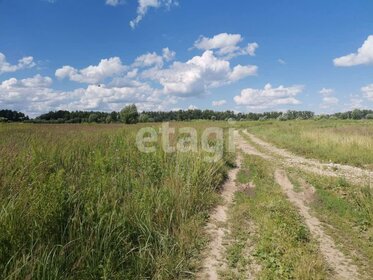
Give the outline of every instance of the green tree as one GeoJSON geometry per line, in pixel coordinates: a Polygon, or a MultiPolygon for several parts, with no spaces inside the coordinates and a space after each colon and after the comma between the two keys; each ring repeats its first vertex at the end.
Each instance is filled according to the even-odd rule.
{"type": "Polygon", "coordinates": [[[111,115],[108,115],[105,120],[106,123],[111,123],[113,121],[111,115]]]}
{"type": "Polygon", "coordinates": [[[139,117],[139,122],[143,123],[148,122],[149,122],[149,116],[147,114],[143,113],[141,113],[139,117]]]}
{"type": "Polygon", "coordinates": [[[120,117],[121,121],[127,124],[134,124],[138,122],[139,118],[139,113],[138,113],[136,105],[132,104],[123,108],[120,113],[120,117]]]}
{"type": "Polygon", "coordinates": [[[98,115],[94,113],[93,113],[89,115],[88,122],[93,123],[93,122],[97,122],[98,118],[98,115]]]}
{"type": "Polygon", "coordinates": [[[363,117],[363,113],[362,111],[358,109],[354,109],[352,112],[352,119],[359,120],[357,119],[362,119],[363,117]]]}

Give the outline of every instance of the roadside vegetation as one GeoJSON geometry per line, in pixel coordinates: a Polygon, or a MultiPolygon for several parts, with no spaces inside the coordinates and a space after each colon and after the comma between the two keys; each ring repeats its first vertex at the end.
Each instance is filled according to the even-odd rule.
{"type": "Polygon", "coordinates": [[[272,121],[240,124],[240,127],[248,128],[250,132],[258,136],[266,141],[274,144],[279,147],[287,149],[297,154],[310,158],[316,158],[324,161],[352,165],[369,169],[373,169],[373,121],[367,120],[363,121],[339,120],[325,120],[313,121],[273,122],[272,121]]]}
{"type": "Polygon", "coordinates": [[[296,209],[288,200],[274,180],[273,175],[274,169],[269,162],[253,155],[245,155],[242,168],[238,176],[239,184],[252,185],[236,193],[234,206],[231,211],[232,234],[231,239],[236,241],[227,248],[227,260],[233,272],[226,275],[226,279],[247,279],[247,270],[241,268],[249,266],[249,270],[256,272],[256,279],[324,279],[328,277],[328,268],[319,252],[317,242],[314,241],[296,209]],[[247,257],[250,253],[254,256],[255,261],[247,257]]]}
{"type": "MultiPolygon", "coordinates": [[[[205,241],[203,227],[210,209],[217,201],[216,191],[224,179],[229,155],[215,163],[203,161],[203,152],[166,154],[158,145],[155,153],[140,153],[135,145],[135,135],[140,126],[109,125],[105,126],[88,125],[76,126],[7,124],[0,127],[0,279],[176,279],[192,277],[197,265],[196,260],[205,241]]],[[[196,129],[200,130],[207,124],[195,124],[196,129]]]]}
{"type": "Polygon", "coordinates": [[[300,190],[304,190],[305,185],[308,184],[314,187],[316,191],[312,198],[308,201],[310,206],[317,216],[324,222],[326,231],[340,246],[345,253],[350,255],[364,272],[364,276],[373,275],[373,189],[368,185],[353,185],[342,178],[335,178],[323,176],[317,176],[313,174],[297,170],[291,169],[291,181],[301,187],[300,190]]]}

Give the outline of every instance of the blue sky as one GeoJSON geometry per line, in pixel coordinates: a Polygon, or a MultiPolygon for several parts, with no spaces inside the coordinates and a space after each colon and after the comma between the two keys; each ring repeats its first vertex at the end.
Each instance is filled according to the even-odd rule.
{"type": "Polygon", "coordinates": [[[254,112],[294,109],[299,110],[310,110],[321,113],[349,110],[353,108],[373,108],[373,35],[373,2],[365,0],[348,1],[334,0],[325,1],[273,0],[240,1],[236,0],[122,0],[0,0],[0,107],[23,111],[32,116],[52,110],[99,110],[106,111],[119,110],[127,104],[135,103],[141,110],[168,110],[192,108],[254,112]]]}

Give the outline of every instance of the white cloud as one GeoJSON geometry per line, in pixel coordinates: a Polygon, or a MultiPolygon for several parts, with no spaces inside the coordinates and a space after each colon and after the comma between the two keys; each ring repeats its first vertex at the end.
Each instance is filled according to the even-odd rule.
{"type": "Polygon", "coordinates": [[[334,92],[335,92],[334,89],[328,88],[322,88],[319,92],[322,96],[322,102],[320,106],[323,109],[330,109],[331,107],[336,105],[339,104],[339,100],[337,97],[333,96],[334,92]]]}
{"type": "Polygon", "coordinates": [[[280,58],[276,61],[279,61],[277,62],[283,65],[287,64],[286,63],[286,61],[280,58]]]}
{"type": "Polygon", "coordinates": [[[237,45],[243,40],[242,36],[239,34],[234,34],[223,33],[216,35],[211,38],[201,36],[195,43],[194,46],[199,49],[206,50],[215,50],[215,49],[219,50],[219,53],[223,54],[227,54],[238,50],[239,48],[237,45]]]}
{"type": "MultiPolygon", "coordinates": [[[[195,56],[186,61],[173,61],[176,54],[168,48],[164,48],[160,54],[150,52],[136,58],[133,63],[128,66],[124,65],[119,57],[103,59],[96,65],[92,65],[81,69],[66,65],[56,70],[54,75],[58,78],[88,84],[69,91],[57,90],[52,87],[52,78],[39,75],[25,79],[19,79],[13,78],[0,83],[0,107],[20,110],[33,116],[52,110],[95,110],[106,111],[119,110],[127,104],[134,103],[141,109],[148,110],[163,110],[175,107],[174,105],[185,97],[202,95],[206,94],[212,89],[233,83],[248,76],[255,75],[258,67],[254,65],[234,65],[225,57],[218,56],[211,50],[206,50],[200,55],[195,56]]],[[[25,58],[20,61],[19,65],[30,65],[32,60],[25,58]]],[[[221,106],[226,100],[214,101],[215,106],[221,106]]]]}
{"type": "Polygon", "coordinates": [[[172,97],[165,99],[154,89],[145,83],[135,82],[130,85],[123,86],[89,85],[85,88],[80,88],[70,91],[58,91],[51,88],[52,82],[52,78],[37,75],[31,78],[19,80],[15,78],[8,79],[0,83],[0,107],[23,111],[32,116],[35,116],[51,110],[81,110],[118,111],[126,105],[134,103],[138,106],[140,110],[163,110],[172,104],[175,104],[177,100],[172,97]]]}
{"type": "Polygon", "coordinates": [[[370,35],[363,44],[357,51],[356,53],[352,53],[345,56],[340,57],[333,60],[335,66],[343,67],[347,67],[352,66],[364,64],[373,64],[373,35],[370,35]]]}
{"type": "Polygon", "coordinates": [[[331,96],[325,96],[324,98],[323,96],[322,103],[321,107],[325,108],[329,108],[330,106],[335,105],[339,103],[339,99],[335,97],[331,96]]]}
{"type": "Polygon", "coordinates": [[[299,85],[288,87],[280,86],[274,89],[270,84],[266,84],[264,89],[257,89],[251,88],[243,89],[240,95],[234,97],[234,100],[237,105],[246,106],[247,108],[259,110],[273,108],[279,105],[295,105],[300,104],[300,101],[295,97],[303,91],[303,86],[297,86],[299,85]]]}
{"type": "Polygon", "coordinates": [[[221,86],[238,80],[248,76],[256,74],[257,66],[244,66],[238,65],[232,71],[229,61],[222,59],[216,57],[212,51],[209,50],[204,52],[201,56],[196,56],[184,63],[182,62],[174,62],[168,69],[151,69],[148,71],[143,72],[143,77],[152,79],[160,83],[163,88],[163,92],[167,94],[176,94],[186,96],[197,95],[205,93],[208,89],[221,86]]]}
{"type": "Polygon", "coordinates": [[[136,28],[136,27],[144,17],[150,8],[159,8],[163,6],[167,8],[169,8],[173,5],[178,5],[178,1],[176,0],[138,0],[137,14],[136,18],[129,22],[132,29],[136,28]]]}
{"type": "Polygon", "coordinates": [[[13,65],[8,62],[7,63],[6,56],[2,53],[0,53],[0,74],[12,72],[16,72],[16,71],[28,68],[31,68],[35,66],[36,65],[33,60],[33,58],[32,56],[24,57],[20,59],[19,59],[17,64],[13,65]]]}
{"type": "Polygon", "coordinates": [[[373,84],[372,84],[365,86],[361,88],[362,92],[363,92],[363,96],[367,99],[371,101],[373,101],[373,84]]]}
{"type": "Polygon", "coordinates": [[[226,104],[226,100],[216,100],[218,101],[213,101],[212,104],[212,106],[217,107],[218,107],[222,106],[226,104]]]}
{"type": "Polygon", "coordinates": [[[193,105],[189,105],[188,108],[188,110],[196,110],[199,108],[197,106],[193,105]]]}
{"type": "Polygon", "coordinates": [[[119,57],[114,57],[107,59],[102,59],[97,66],[90,66],[86,68],[79,70],[74,68],[70,66],[64,66],[61,68],[56,70],[55,74],[57,78],[62,79],[67,78],[73,81],[81,83],[95,84],[101,82],[106,78],[115,76],[120,74],[124,72],[126,68],[122,63],[119,57]]]}
{"type": "Polygon", "coordinates": [[[106,4],[112,6],[116,6],[122,3],[121,2],[120,0],[106,0],[106,4]]]}
{"type": "Polygon", "coordinates": [[[176,54],[176,52],[172,51],[168,48],[163,48],[162,51],[162,55],[165,61],[171,61],[175,58],[176,54]]]}
{"type": "Polygon", "coordinates": [[[248,76],[256,75],[257,73],[258,67],[254,65],[244,66],[240,65],[236,65],[238,66],[235,66],[231,74],[230,73],[230,78],[232,81],[236,81],[244,78],[248,76]]]}
{"type": "Polygon", "coordinates": [[[326,96],[330,95],[334,93],[334,89],[328,88],[323,88],[318,92],[321,94],[325,96],[326,96]]]}
{"type": "Polygon", "coordinates": [[[159,68],[163,68],[164,62],[169,62],[173,60],[176,54],[173,50],[172,52],[169,48],[163,48],[162,51],[162,55],[159,55],[155,52],[144,54],[136,58],[135,61],[132,66],[135,67],[144,67],[142,68],[148,67],[155,66],[159,68]]]}
{"type": "Polygon", "coordinates": [[[256,42],[252,43],[249,43],[246,47],[242,48],[238,45],[243,41],[243,37],[239,34],[220,33],[210,38],[202,36],[194,43],[194,47],[198,49],[205,50],[216,50],[218,55],[229,59],[239,55],[247,55],[254,56],[256,49],[260,46],[256,42]]]}
{"type": "Polygon", "coordinates": [[[255,56],[256,49],[260,46],[255,42],[253,43],[249,43],[246,48],[246,53],[250,56],[255,56]]]}
{"type": "Polygon", "coordinates": [[[155,66],[162,67],[163,65],[163,57],[158,55],[154,52],[152,53],[148,53],[140,56],[136,58],[135,62],[134,62],[133,66],[138,67],[146,67],[155,66]]]}

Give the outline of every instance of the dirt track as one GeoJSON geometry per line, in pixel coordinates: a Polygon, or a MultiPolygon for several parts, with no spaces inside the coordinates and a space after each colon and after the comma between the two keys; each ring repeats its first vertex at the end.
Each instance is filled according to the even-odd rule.
{"type": "Polygon", "coordinates": [[[370,184],[373,188],[372,184],[373,172],[371,171],[352,166],[333,163],[323,163],[318,160],[314,159],[308,159],[294,154],[284,149],[277,148],[277,147],[269,143],[264,141],[252,134],[246,131],[243,132],[250,138],[250,140],[264,150],[267,157],[272,156],[281,160],[285,165],[300,168],[306,171],[312,172],[316,174],[327,176],[339,177],[343,177],[353,183],[359,183],[370,184]]]}
{"type": "Polygon", "coordinates": [[[224,269],[226,265],[224,258],[225,248],[222,244],[228,230],[227,223],[227,215],[228,209],[233,199],[234,194],[238,189],[238,188],[235,182],[238,171],[241,164],[241,157],[238,155],[236,162],[237,168],[230,170],[228,174],[228,178],[224,185],[223,184],[221,195],[223,199],[223,204],[217,206],[214,210],[207,225],[206,230],[211,239],[206,251],[203,262],[201,271],[196,274],[196,279],[206,279],[215,280],[219,279],[219,270],[224,269]]]}
{"type": "MultiPolygon", "coordinates": [[[[288,178],[284,170],[280,167],[275,170],[274,178],[290,201],[298,210],[314,239],[319,242],[320,251],[331,268],[333,269],[336,279],[359,279],[358,269],[349,258],[344,255],[336,246],[332,238],[324,232],[322,223],[313,215],[307,205],[315,191],[312,186],[306,185],[303,186],[304,192],[295,192],[294,187],[288,178]]],[[[242,159],[238,155],[237,160],[237,168],[233,169],[229,172],[227,181],[222,188],[222,192],[223,204],[216,207],[207,226],[207,233],[211,236],[211,240],[206,251],[201,271],[196,275],[196,279],[206,279],[215,280],[219,279],[219,270],[226,268],[226,263],[224,259],[225,249],[223,245],[223,240],[228,230],[227,225],[227,211],[232,202],[234,193],[240,189],[235,182],[236,177],[240,167],[242,159]]],[[[292,154],[263,141],[251,134],[246,133],[254,143],[263,148],[267,152],[262,152],[257,149],[246,141],[236,130],[235,135],[235,144],[243,153],[258,156],[266,160],[279,163],[275,159],[281,158],[283,163],[286,165],[300,168],[323,175],[332,176],[345,176],[352,180],[362,180],[366,178],[366,172],[355,167],[338,165],[338,169],[333,171],[329,169],[325,170],[325,166],[330,166],[311,159],[306,159],[292,154]]]]}

